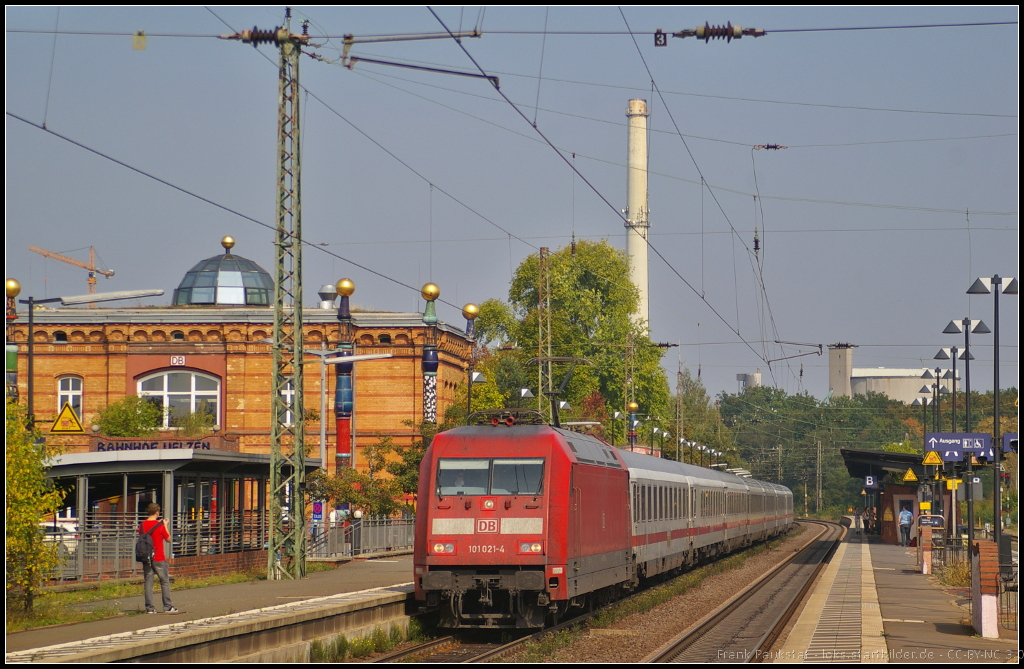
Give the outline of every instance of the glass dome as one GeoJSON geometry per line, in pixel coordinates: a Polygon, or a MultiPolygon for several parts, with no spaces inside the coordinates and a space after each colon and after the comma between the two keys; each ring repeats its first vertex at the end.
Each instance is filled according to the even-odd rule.
{"type": "Polygon", "coordinates": [[[188,271],[174,293],[173,305],[269,306],[273,295],[274,283],[269,273],[253,261],[228,253],[212,257],[200,262],[188,271]]]}

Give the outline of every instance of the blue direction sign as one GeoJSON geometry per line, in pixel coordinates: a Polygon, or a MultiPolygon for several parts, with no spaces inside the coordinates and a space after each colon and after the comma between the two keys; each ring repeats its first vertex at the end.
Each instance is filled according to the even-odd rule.
{"type": "Polygon", "coordinates": [[[944,462],[961,461],[966,453],[971,453],[978,457],[984,457],[990,453],[992,448],[991,435],[986,433],[926,433],[925,438],[926,450],[935,450],[944,462]]]}
{"type": "Polygon", "coordinates": [[[323,502],[319,501],[315,501],[312,505],[312,520],[316,520],[318,521],[323,519],[323,502]]]}
{"type": "Polygon", "coordinates": [[[1003,452],[1008,453],[1012,452],[1014,453],[1018,452],[1017,441],[1018,443],[1018,433],[1006,433],[1002,436],[1003,446],[1003,452]]]}

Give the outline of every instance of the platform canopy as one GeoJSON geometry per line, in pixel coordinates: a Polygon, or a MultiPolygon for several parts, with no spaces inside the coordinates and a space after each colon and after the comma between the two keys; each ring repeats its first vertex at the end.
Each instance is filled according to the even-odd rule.
{"type": "Polygon", "coordinates": [[[918,454],[898,453],[881,451],[841,448],[840,451],[851,477],[862,479],[868,476],[876,476],[880,478],[887,472],[897,472],[902,474],[912,468],[916,476],[920,479],[925,478],[925,466],[921,464],[923,455],[918,454]]]}

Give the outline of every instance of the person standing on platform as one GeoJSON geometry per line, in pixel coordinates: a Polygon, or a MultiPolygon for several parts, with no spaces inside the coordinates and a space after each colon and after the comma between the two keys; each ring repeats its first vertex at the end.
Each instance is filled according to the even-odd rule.
{"type": "Polygon", "coordinates": [[[913,514],[911,510],[905,506],[903,506],[899,514],[899,524],[901,535],[902,544],[905,548],[910,545],[911,528],[913,523],[913,514]]]}
{"type": "Polygon", "coordinates": [[[138,534],[151,533],[154,548],[152,561],[143,562],[145,607],[148,614],[157,614],[153,601],[154,576],[158,576],[160,580],[162,593],[162,608],[165,613],[178,613],[178,609],[172,605],[170,593],[169,568],[169,563],[165,553],[165,542],[169,542],[171,538],[167,520],[160,517],[161,507],[155,503],[150,503],[146,510],[149,517],[140,524],[138,534]]]}
{"type": "Polygon", "coordinates": [[[855,507],[854,511],[855,525],[858,534],[862,534],[862,512],[860,507],[855,507]]]}

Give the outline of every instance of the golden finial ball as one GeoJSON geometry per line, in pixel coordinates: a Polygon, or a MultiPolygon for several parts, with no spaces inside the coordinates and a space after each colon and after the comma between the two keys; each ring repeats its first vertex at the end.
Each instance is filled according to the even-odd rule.
{"type": "Polygon", "coordinates": [[[343,278],[337,282],[335,288],[338,295],[345,297],[351,296],[355,290],[355,284],[349,278],[343,278]]]}
{"type": "Polygon", "coordinates": [[[470,321],[474,320],[478,317],[480,310],[478,306],[472,303],[464,305],[462,312],[463,317],[470,321]]]}
{"type": "Polygon", "coordinates": [[[8,298],[12,298],[16,297],[20,294],[21,288],[20,282],[12,278],[8,278],[6,281],[6,295],[8,298]]]}
{"type": "Polygon", "coordinates": [[[235,245],[235,240],[230,236],[225,236],[221,241],[222,246],[226,252],[230,253],[230,251],[235,245]]]}
{"type": "Polygon", "coordinates": [[[627,405],[627,410],[628,408],[629,412],[634,413],[639,409],[639,405],[635,402],[629,402],[627,405]]]}
{"type": "Polygon", "coordinates": [[[441,292],[439,287],[433,283],[426,283],[421,290],[421,296],[428,301],[433,301],[439,298],[441,292]]]}

